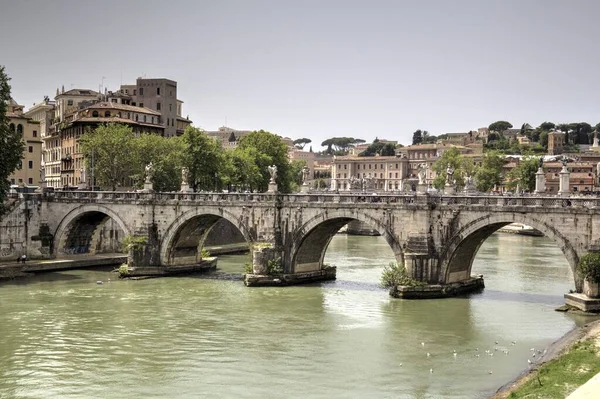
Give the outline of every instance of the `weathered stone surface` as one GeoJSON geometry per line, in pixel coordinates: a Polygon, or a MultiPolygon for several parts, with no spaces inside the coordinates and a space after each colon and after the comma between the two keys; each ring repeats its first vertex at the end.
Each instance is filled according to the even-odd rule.
{"type": "Polygon", "coordinates": [[[330,266],[321,270],[308,272],[300,272],[293,274],[269,275],[264,275],[246,274],[244,277],[244,282],[247,287],[269,286],[280,286],[295,285],[322,281],[335,280],[336,276],[336,267],[330,266]]]}
{"type": "Polygon", "coordinates": [[[569,293],[564,295],[565,301],[567,305],[586,312],[591,312],[595,313],[600,312],[600,298],[591,298],[584,294],[580,293],[569,293]]]}
{"type": "Polygon", "coordinates": [[[463,281],[446,284],[439,284],[413,287],[405,286],[398,286],[390,289],[390,295],[397,298],[410,299],[424,299],[443,298],[469,294],[470,293],[481,291],[485,287],[483,277],[476,277],[463,281]]]}
{"type": "Polygon", "coordinates": [[[318,272],[323,269],[325,253],[331,239],[340,228],[349,222],[358,221],[380,232],[391,248],[397,261],[404,262],[413,278],[433,284],[446,284],[469,279],[474,258],[481,244],[498,228],[514,222],[532,226],[553,240],[563,252],[572,270],[577,291],[582,292],[583,282],[575,273],[575,267],[580,257],[590,251],[600,248],[600,199],[589,197],[434,196],[429,194],[393,195],[304,193],[292,195],[274,193],[256,194],[57,192],[49,196],[26,195],[0,223],[0,258],[15,259],[18,254],[27,253],[30,258],[44,256],[44,251],[59,254],[78,243],[84,248],[96,251],[116,247],[110,239],[111,231],[119,237],[136,234],[148,237],[148,244],[136,262],[136,266],[168,267],[199,260],[199,254],[209,232],[225,220],[238,230],[247,243],[268,242],[280,253],[284,274],[318,272]],[[53,239],[37,240],[42,225],[46,225],[53,239]]]}

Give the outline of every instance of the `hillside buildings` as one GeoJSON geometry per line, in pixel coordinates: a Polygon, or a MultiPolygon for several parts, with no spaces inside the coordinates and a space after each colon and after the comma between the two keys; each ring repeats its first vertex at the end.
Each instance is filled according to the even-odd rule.
{"type": "Polygon", "coordinates": [[[54,119],[55,107],[55,102],[50,100],[46,95],[42,102],[33,105],[29,110],[23,114],[34,121],[39,122],[39,134],[42,141],[41,156],[42,181],[50,182],[51,181],[58,185],[60,180],[60,157],[55,154],[60,148],[58,140],[49,140],[49,129],[54,119]]]}

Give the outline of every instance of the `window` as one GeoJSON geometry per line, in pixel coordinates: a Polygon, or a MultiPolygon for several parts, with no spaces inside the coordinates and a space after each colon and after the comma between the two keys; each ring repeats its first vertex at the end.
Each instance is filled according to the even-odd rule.
{"type": "Polygon", "coordinates": [[[98,111],[93,111],[92,116],[94,117],[98,117],[99,115],[98,111]]]}
{"type": "MultiPolygon", "coordinates": [[[[23,161],[20,161],[19,164],[18,168],[20,171],[23,167],[23,161]]],[[[19,181],[22,182],[22,181],[23,180],[19,181]]]]}
{"type": "Polygon", "coordinates": [[[395,178],[398,178],[398,174],[397,171],[395,174],[395,178]]]}
{"type": "Polygon", "coordinates": [[[344,169],[346,170],[347,169],[347,165],[345,163],[344,165],[344,169]]]}
{"type": "Polygon", "coordinates": [[[23,126],[22,124],[18,124],[17,127],[17,133],[22,135],[23,133],[23,126]]]}
{"type": "Polygon", "coordinates": [[[136,89],[133,89],[133,95],[136,95],[137,91],[136,89]]]}
{"type": "Polygon", "coordinates": [[[31,153],[33,153],[33,146],[29,146],[28,148],[28,152],[31,153]]]}
{"type": "Polygon", "coordinates": [[[111,117],[111,115],[110,111],[105,111],[105,112],[104,116],[108,118],[109,117],[111,117]]]}
{"type": "Polygon", "coordinates": [[[12,131],[10,132],[15,132],[15,126],[12,122],[9,126],[9,129],[12,131]]]}
{"type": "Polygon", "coordinates": [[[157,95],[160,95],[160,87],[158,87],[157,90],[157,95]]]}
{"type": "Polygon", "coordinates": [[[135,121],[137,122],[139,120],[139,116],[137,113],[135,116],[135,121]]]}
{"type": "Polygon", "coordinates": [[[371,169],[372,165],[370,163],[369,165],[369,169],[371,169]]]}
{"type": "Polygon", "coordinates": [[[384,169],[384,168],[383,164],[380,164],[380,168],[383,169],[384,169]]]}
{"type": "Polygon", "coordinates": [[[11,179],[11,184],[15,184],[15,179],[13,179],[15,178],[11,179]]]}
{"type": "Polygon", "coordinates": [[[144,124],[146,121],[146,115],[144,115],[143,118],[144,124]]]}
{"type": "Polygon", "coordinates": [[[127,119],[131,119],[131,114],[129,111],[127,114],[127,119]]]}
{"type": "Polygon", "coordinates": [[[348,177],[347,176],[346,172],[345,174],[344,172],[344,178],[348,177]]]}
{"type": "Polygon", "coordinates": [[[33,169],[33,162],[34,161],[30,160],[28,162],[28,167],[29,169],[33,169]]]}
{"type": "Polygon", "coordinates": [[[377,164],[375,164],[374,167],[374,169],[377,169],[377,164]]]}
{"type": "Polygon", "coordinates": [[[392,178],[392,174],[391,171],[389,174],[389,178],[392,178]]]}
{"type": "Polygon", "coordinates": [[[173,95],[173,93],[171,89],[170,92],[169,96],[172,97],[173,95]]]}
{"type": "Polygon", "coordinates": [[[19,184],[20,183],[23,183],[23,179],[19,178],[21,179],[18,179],[19,184]]]}
{"type": "Polygon", "coordinates": [[[68,100],[67,103],[68,106],[73,106],[73,100],[68,100]]]}
{"type": "Polygon", "coordinates": [[[144,104],[143,103],[139,103],[139,107],[143,108],[144,106],[144,104]]]}
{"type": "Polygon", "coordinates": [[[380,178],[383,178],[383,173],[380,173],[380,178]]]}
{"type": "Polygon", "coordinates": [[[28,184],[33,184],[33,178],[28,178],[28,184]]]}
{"type": "Polygon", "coordinates": [[[157,102],[156,107],[156,108],[159,112],[161,109],[161,103],[159,102],[157,102]]]}
{"type": "Polygon", "coordinates": [[[37,131],[35,130],[33,130],[32,135],[33,133],[33,137],[37,137],[37,131]]]}
{"type": "Polygon", "coordinates": [[[142,95],[143,95],[143,88],[139,88],[139,94],[142,95]]]}
{"type": "Polygon", "coordinates": [[[169,104],[169,111],[172,112],[172,104],[169,104]]]}

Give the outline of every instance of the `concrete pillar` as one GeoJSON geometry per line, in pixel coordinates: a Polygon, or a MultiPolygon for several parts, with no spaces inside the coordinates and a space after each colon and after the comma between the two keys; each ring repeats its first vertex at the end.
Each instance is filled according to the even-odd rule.
{"type": "Polygon", "coordinates": [[[192,189],[190,188],[188,183],[182,183],[181,186],[180,192],[184,193],[188,193],[192,192],[192,189]]]}
{"type": "Polygon", "coordinates": [[[143,191],[146,192],[153,192],[153,183],[148,181],[146,181],[145,183],[144,181],[143,191]]]}
{"type": "Polygon", "coordinates": [[[278,191],[278,188],[277,183],[273,183],[269,182],[268,187],[268,191],[266,192],[273,193],[274,193],[278,191]]]}
{"type": "Polygon", "coordinates": [[[427,184],[417,184],[417,190],[416,188],[417,193],[422,194],[426,193],[427,191],[427,184]]]}
{"type": "Polygon", "coordinates": [[[570,173],[567,168],[566,165],[563,165],[562,169],[559,174],[560,175],[559,182],[559,191],[558,195],[565,196],[569,195],[570,173]]]}
{"type": "Polygon", "coordinates": [[[455,194],[455,188],[454,186],[450,184],[446,184],[444,188],[444,194],[448,195],[452,195],[455,194]]]}
{"type": "Polygon", "coordinates": [[[535,194],[541,194],[545,193],[546,189],[545,184],[545,175],[541,166],[536,173],[536,181],[535,194]]]}

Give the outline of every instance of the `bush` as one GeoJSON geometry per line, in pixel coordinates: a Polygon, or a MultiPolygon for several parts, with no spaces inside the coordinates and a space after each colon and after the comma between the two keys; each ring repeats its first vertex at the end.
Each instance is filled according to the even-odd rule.
{"type": "Polygon", "coordinates": [[[577,269],[578,272],[582,277],[590,282],[596,283],[600,283],[600,253],[588,253],[581,258],[578,264],[577,269]]]}
{"type": "Polygon", "coordinates": [[[382,288],[390,288],[398,286],[423,286],[427,284],[413,279],[408,276],[405,266],[396,262],[390,262],[388,266],[385,266],[382,275],[380,284],[382,288]]]}
{"type": "Polygon", "coordinates": [[[119,277],[126,277],[129,275],[128,266],[127,264],[122,264],[117,270],[119,277]]]}
{"type": "Polygon", "coordinates": [[[130,248],[131,249],[140,249],[147,244],[147,237],[145,236],[136,236],[128,235],[124,237],[122,244],[122,248],[123,252],[128,252],[130,248]]]}
{"type": "Polygon", "coordinates": [[[276,258],[278,259],[269,260],[267,263],[267,273],[270,275],[278,274],[282,274],[283,272],[283,266],[281,262],[281,258],[276,258]]]}
{"type": "Polygon", "coordinates": [[[252,263],[245,263],[244,268],[245,275],[246,274],[253,274],[253,267],[252,263]]]}
{"type": "Polygon", "coordinates": [[[201,259],[205,259],[210,257],[210,252],[204,248],[202,248],[200,254],[201,259]]]}

